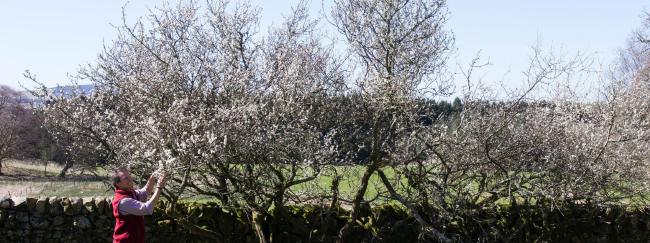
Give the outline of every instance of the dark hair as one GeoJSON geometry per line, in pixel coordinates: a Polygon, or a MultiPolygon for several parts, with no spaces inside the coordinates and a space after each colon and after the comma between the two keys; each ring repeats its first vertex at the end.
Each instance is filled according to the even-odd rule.
{"type": "Polygon", "coordinates": [[[122,166],[120,166],[113,170],[113,172],[110,177],[112,184],[116,190],[117,188],[116,184],[120,182],[121,180],[121,178],[119,176],[119,172],[121,172],[128,171],[126,167],[122,166]]]}

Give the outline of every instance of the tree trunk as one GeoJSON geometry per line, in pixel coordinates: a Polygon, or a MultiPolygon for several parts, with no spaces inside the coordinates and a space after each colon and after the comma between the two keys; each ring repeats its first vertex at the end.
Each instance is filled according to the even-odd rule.
{"type": "Polygon", "coordinates": [[[2,161],[5,159],[0,158],[0,175],[3,175],[2,170],[2,161]]]}
{"type": "Polygon", "coordinates": [[[176,219],[176,222],[182,227],[190,231],[191,234],[199,236],[203,238],[212,240],[212,241],[217,243],[221,243],[225,242],[224,237],[224,236],[217,232],[202,228],[184,219],[176,219]]]}
{"type": "Polygon", "coordinates": [[[218,181],[216,188],[218,194],[217,198],[223,202],[224,204],[228,204],[229,202],[229,196],[227,186],[227,182],[225,178],[223,177],[218,177],[217,181],[218,181]]]}
{"type": "Polygon", "coordinates": [[[270,227],[271,228],[270,233],[269,242],[282,242],[288,240],[283,237],[283,230],[286,226],[286,220],[290,220],[288,217],[286,209],[284,206],[285,205],[277,204],[276,205],[273,212],[272,219],[270,227]]]}
{"type": "Polygon", "coordinates": [[[374,163],[367,167],[362,177],[360,182],[360,186],[356,193],[355,197],[352,203],[352,210],[350,216],[348,220],[344,226],[339,232],[337,243],[341,243],[345,241],[350,231],[352,226],[356,221],[359,215],[360,204],[364,197],[367,189],[369,179],[372,175],[377,169],[377,165],[374,163]]]}
{"type": "Polygon", "coordinates": [[[266,238],[262,229],[263,217],[264,216],[257,211],[253,209],[252,214],[252,221],[254,229],[255,232],[259,243],[267,243],[267,242],[266,238]]]}
{"type": "Polygon", "coordinates": [[[436,229],[419,214],[415,206],[405,200],[402,196],[397,193],[386,176],[382,170],[378,170],[378,174],[382,182],[391,195],[392,198],[398,201],[403,205],[409,209],[412,215],[422,226],[424,234],[440,242],[453,242],[441,232],[436,229]]]}
{"type": "Polygon", "coordinates": [[[330,205],[330,209],[332,209],[338,206],[339,190],[339,184],[341,177],[342,176],[336,175],[332,182],[331,189],[332,193],[332,197],[330,205]]]}
{"type": "Polygon", "coordinates": [[[209,239],[217,243],[223,243],[228,239],[220,233],[204,228],[200,227],[189,221],[185,219],[181,216],[176,213],[176,209],[177,205],[174,200],[174,202],[169,202],[168,208],[164,211],[167,215],[171,217],[172,221],[178,223],[178,225],[185,229],[187,229],[191,234],[199,236],[205,239],[209,239]]]}
{"type": "Polygon", "coordinates": [[[74,163],[68,160],[67,159],[64,165],[64,166],[57,177],[60,179],[61,179],[65,178],[67,171],[72,167],[74,163]]]}

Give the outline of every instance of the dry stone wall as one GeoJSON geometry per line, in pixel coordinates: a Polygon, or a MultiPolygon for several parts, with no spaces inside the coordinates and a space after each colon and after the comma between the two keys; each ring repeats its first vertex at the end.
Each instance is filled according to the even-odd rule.
{"type": "Polygon", "coordinates": [[[111,242],[111,225],[115,223],[111,215],[110,199],[102,198],[54,198],[2,198],[0,202],[0,220],[2,224],[0,230],[0,241],[5,242],[88,242],[88,240],[100,240],[100,242],[111,242]]]}
{"type": "MultiPolygon", "coordinates": [[[[560,209],[548,207],[529,206],[484,208],[480,210],[468,210],[466,214],[445,220],[435,218],[437,214],[431,210],[419,209],[432,221],[436,222],[434,226],[459,242],[650,242],[650,208],[627,209],[619,206],[600,207],[585,205],[567,205],[560,209]]],[[[0,242],[112,242],[111,238],[114,222],[112,215],[111,198],[0,198],[0,242]]],[[[332,209],[309,205],[277,208],[263,218],[262,230],[276,242],[334,242],[340,229],[347,221],[347,212],[341,208],[332,209]]],[[[361,209],[359,222],[353,228],[348,242],[418,242],[421,226],[401,208],[391,204],[361,209]]],[[[213,203],[187,203],[177,206],[176,211],[182,221],[215,232],[223,242],[257,242],[249,222],[249,214],[240,210],[226,210],[213,203]]],[[[152,215],[145,217],[148,242],[214,242],[196,234],[192,234],[166,215],[165,211],[171,210],[162,202],[152,215]]],[[[421,242],[432,242],[426,238],[421,242]]]]}
{"type": "MultiPolygon", "coordinates": [[[[112,233],[115,222],[112,213],[111,198],[0,198],[0,242],[93,242],[97,243],[106,242],[112,242],[112,233]]],[[[169,234],[161,232],[161,228],[153,215],[145,217],[147,225],[146,227],[148,239],[152,242],[171,241],[174,237],[171,231],[167,230],[169,234]]],[[[185,236],[183,232],[178,232],[180,236],[185,236]]]]}

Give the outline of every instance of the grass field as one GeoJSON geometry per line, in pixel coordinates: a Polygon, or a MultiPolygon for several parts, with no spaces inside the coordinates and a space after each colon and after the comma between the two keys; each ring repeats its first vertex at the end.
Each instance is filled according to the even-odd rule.
{"type": "MultiPolygon", "coordinates": [[[[336,175],[340,176],[339,187],[340,198],[349,199],[353,198],[358,189],[363,174],[364,174],[366,167],[362,166],[336,166],[324,172],[318,178],[312,181],[294,186],[290,189],[300,192],[311,191],[325,191],[330,192],[332,183],[336,175]]],[[[376,172],[369,178],[368,187],[365,196],[365,200],[375,199],[381,194],[385,195],[385,188],[376,172]]],[[[387,167],[382,169],[389,179],[394,179],[395,175],[394,171],[389,167],[387,167]]],[[[381,197],[378,201],[382,201],[381,197]]]]}
{"type": "MultiPolygon", "coordinates": [[[[34,162],[11,160],[5,160],[3,164],[3,175],[0,175],[0,196],[23,197],[112,197],[113,191],[107,181],[106,172],[100,169],[96,171],[97,176],[86,171],[75,170],[69,171],[65,179],[56,178],[62,167],[52,163],[46,164],[38,161],[34,162]]],[[[335,166],[321,172],[317,179],[291,187],[292,192],[304,195],[330,195],[332,182],[337,175],[341,178],[339,182],[339,196],[344,202],[353,198],[359,186],[360,180],[366,168],[362,166],[335,166]]],[[[365,196],[365,200],[374,200],[376,204],[392,200],[383,196],[387,196],[386,189],[376,173],[370,178],[365,196]]],[[[622,200],[620,203],[626,205],[647,205],[650,197],[640,196],[636,198],[622,200]]],[[[407,183],[405,178],[396,178],[396,173],[390,167],[386,167],[382,169],[390,180],[398,179],[403,183],[407,183]]],[[[182,196],[183,200],[194,201],[211,201],[215,198],[203,196],[195,196],[187,195],[182,196]]]]}
{"type": "MultiPolygon", "coordinates": [[[[13,160],[5,160],[3,164],[3,175],[0,175],[0,196],[25,197],[48,197],[52,196],[65,197],[78,197],[103,196],[110,197],[114,194],[106,183],[106,173],[100,170],[98,174],[102,177],[96,177],[87,172],[75,171],[70,171],[64,180],[56,178],[62,167],[54,163],[32,162],[13,160]]],[[[356,192],[362,174],[365,167],[359,166],[346,166],[337,169],[337,173],[342,176],[339,186],[341,198],[352,198],[356,192]]],[[[329,192],[334,176],[333,170],[322,173],[316,180],[292,187],[295,192],[319,192],[325,190],[329,192]]],[[[370,180],[366,195],[367,200],[376,197],[384,187],[376,174],[370,180]]],[[[392,177],[392,172],[386,170],[387,176],[392,177]]]]}
{"type": "Polygon", "coordinates": [[[3,162],[3,175],[0,176],[0,196],[23,197],[49,197],[53,196],[64,197],[89,197],[93,196],[100,197],[104,196],[108,197],[112,196],[112,192],[105,183],[105,177],[97,177],[84,171],[70,171],[64,180],[56,177],[62,168],[58,165],[51,163],[19,161],[15,160],[7,160],[3,162]]]}

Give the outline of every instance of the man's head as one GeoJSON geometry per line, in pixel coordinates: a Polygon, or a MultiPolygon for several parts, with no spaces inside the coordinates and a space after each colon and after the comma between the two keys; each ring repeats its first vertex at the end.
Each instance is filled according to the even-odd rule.
{"type": "Polygon", "coordinates": [[[133,179],[128,171],[125,167],[119,167],[113,171],[113,173],[111,176],[111,180],[113,184],[113,186],[117,189],[127,190],[131,190],[134,188],[134,184],[133,179]]]}

